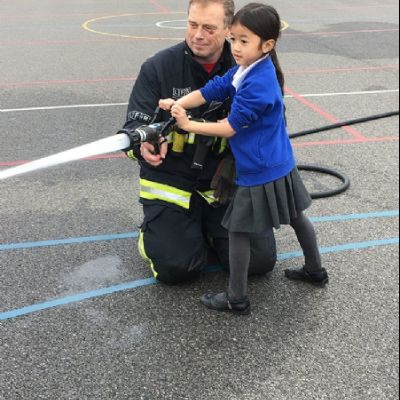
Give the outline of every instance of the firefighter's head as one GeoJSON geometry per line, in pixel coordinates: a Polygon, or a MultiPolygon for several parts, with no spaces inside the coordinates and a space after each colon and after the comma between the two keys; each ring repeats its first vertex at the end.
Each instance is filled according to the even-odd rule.
{"type": "Polygon", "coordinates": [[[221,55],[223,50],[225,41],[229,33],[229,29],[234,15],[235,8],[233,0],[190,0],[189,5],[188,20],[188,24],[186,36],[186,40],[196,59],[201,63],[213,63],[217,62],[221,55]]]}

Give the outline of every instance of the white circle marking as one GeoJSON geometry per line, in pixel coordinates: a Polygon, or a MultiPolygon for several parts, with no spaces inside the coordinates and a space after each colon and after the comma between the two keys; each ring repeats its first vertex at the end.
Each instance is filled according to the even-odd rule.
{"type": "Polygon", "coordinates": [[[187,22],[186,18],[185,20],[177,20],[161,21],[157,23],[156,24],[157,27],[162,28],[168,29],[183,30],[187,28],[186,24],[187,22]],[[184,22],[184,26],[179,26],[179,22],[180,23],[184,22]],[[172,25],[177,23],[178,26],[172,25]],[[167,24],[171,24],[171,25],[169,25],[167,24]]]}

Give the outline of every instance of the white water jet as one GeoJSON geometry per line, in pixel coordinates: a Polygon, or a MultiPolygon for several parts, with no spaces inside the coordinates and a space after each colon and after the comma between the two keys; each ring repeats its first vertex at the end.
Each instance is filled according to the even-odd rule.
{"type": "Polygon", "coordinates": [[[5,170],[0,172],[0,180],[6,179],[23,174],[71,162],[90,157],[111,153],[125,149],[130,146],[130,139],[128,135],[121,133],[107,138],[78,147],[44,158],[5,170]]]}

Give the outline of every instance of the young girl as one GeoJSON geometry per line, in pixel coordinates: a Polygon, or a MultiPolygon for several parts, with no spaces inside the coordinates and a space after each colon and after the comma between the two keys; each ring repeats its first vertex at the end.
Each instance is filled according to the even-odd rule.
{"type": "Polygon", "coordinates": [[[233,55],[238,65],[222,77],[218,77],[208,83],[203,89],[194,92],[176,101],[169,99],[159,101],[161,108],[171,111],[181,129],[203,135],[230,138],[230,144],[236,160],[238,189],[222,223],[229,232],[230,248],[230,278],[228,290],[222,293],[207,293],[202,298],[203,305],[215,310],[246,314],[250,313],[250,304],[247,294],[247,280],[251,253],[250,234],[261,233],[273,227],[279,229],[282,224],[290,224],[294,229],[305,256],[305,267],[286,270],[285,274],[289,279],[306,281],[318,286],[324,286],[329,280],[327,272],[322,266],[315,231],[311,222],[302,212],[311,205],[311,199],[299,175],[285,123],[283,98],[284,76],[280,67],[275,48],[280,35],[281,23],[279,15],[273,7],[262,4],[251,3],[239,11],[234,18],[230,37],[233,55]],[[212,101],[222,101],[230,96],[233,101],[229,118],[219,123],[204,123],[192,121],[188,118],[185,109],[191,109],[212,101]]]}

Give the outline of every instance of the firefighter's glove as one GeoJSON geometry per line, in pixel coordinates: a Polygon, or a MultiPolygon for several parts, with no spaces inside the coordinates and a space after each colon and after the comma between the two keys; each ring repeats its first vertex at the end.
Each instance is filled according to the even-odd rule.
{"type": "Polygon", "coordinates": [[[236,171],[235,164],[234,160],[232,156],[228,156],[221,161],[213,178],[211,183],[211,187],[214,191],[214,197],[218,199],[219,203],[223,205],[227,205],[232,199],[235,193],[237,187],[235,182],[236,180],[236,171]]]}

